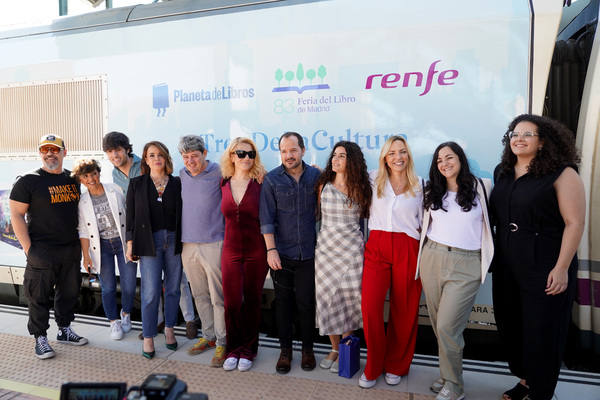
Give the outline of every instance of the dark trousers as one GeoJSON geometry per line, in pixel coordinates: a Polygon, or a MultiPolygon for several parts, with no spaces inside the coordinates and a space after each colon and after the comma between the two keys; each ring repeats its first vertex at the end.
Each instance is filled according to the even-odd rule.
{"type": "Polygon", "coordinates": [[[46,247],[39,243],[34,242],[29,249],[24,277],[24,288],[29,310],[28,330],[32,336],[46,336],[49,325],[49,312],[51,305],[50,297],[54,288],[54,305],[55,319],[59,327],[65,327],[70,325],[74,318],[74,310],[77,304],[81,283],[80,267],[81,263],[81,248],[79,242],[64,246],[46,247]]]}
{"type": "Polygon", "coordinates": [[[494,313],[499,333],[505,346],[510,370],[516,376],[527,381],[530,391],[530,399],[535,400],[548,400],[552,399],[557,382],[566,343],[567,334],[576,287],[576,262],[570,266],[568,287],[566,291],[558,295],[545,295],[545,290],[547,274],[534,275],[523,272],[526,266],[521,265],[514,269],[507,265],[497,268],[493,274],[493,291],[494,313]]]}
{"type": "Polygon", "coordinates": [[[270,270],[274,285],[276,309],[276,319],[281,348],[292,348],[293,323],[297,312],[300,325],[300,334],[303,350],[313,350],[315,319],[315,275],[314,258],[301,261],[288,259],[281,256],[282,270],[270,270]]]}

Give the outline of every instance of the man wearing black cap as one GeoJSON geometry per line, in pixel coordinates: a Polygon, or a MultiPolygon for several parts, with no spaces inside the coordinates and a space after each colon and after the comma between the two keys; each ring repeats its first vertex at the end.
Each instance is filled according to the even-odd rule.
{"type": "Polygon", "coordinates": [[[36,338],[35,351],[36,356],[41,359],[52,358],[55,354],[47,339],[47,331],[49,324],[50,299],[54,287],[54,305],[55,317],[58,327],[57,342],[72,345],[83,345],[87,343],[87,339],[78,335],[69,327],[73,320],[81,283],[80,265],[81,251],[77,230],[78,220],[78,203],[80,195],[79,186],[68,170],[61,168],[67,151],[61,137],[52,134],[41,137],[39,145],[39,153],[42,163],[42,167],[19,178],[12,190],[10,196],[11,219],[14,231],[27,257],[27,261],[24,278],[24,287],[29,309],[28,331],[36,338]]]}

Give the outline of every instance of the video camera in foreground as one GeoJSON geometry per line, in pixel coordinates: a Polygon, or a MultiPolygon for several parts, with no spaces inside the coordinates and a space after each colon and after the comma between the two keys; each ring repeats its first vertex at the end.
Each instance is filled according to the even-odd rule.
{"type": "Polygon", "coordinates": [[[201,393],[187,393],[187,384],[179,379],[174,374],[150,374],[140,386],[133,386],[128,389],[126,383],[121,382],[113,383],[102,382],[78,383],[66,383],[61,386],[60,400],[208,400],[208,395],[201,393]]]}

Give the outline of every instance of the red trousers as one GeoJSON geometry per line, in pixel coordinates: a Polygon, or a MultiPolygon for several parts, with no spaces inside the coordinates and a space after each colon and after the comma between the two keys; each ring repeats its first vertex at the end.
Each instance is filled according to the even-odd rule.
{"type": "Polygon", "coordinates": [[[414,280],[415,275],[419,241],[403,233],[396,233],[375,230],[371,231],[365,250],[362,286],[362,304],[363,325],[367,349],[367,361],[364,373],[369,380],[374,380],[385,371],[400,376],[407,375],[414,353],[418,321],[418,309],[421,292],[421,279],[414,280]],[[390,290],[390,312],[386,331],[384,324],[384,304],[388,290],[390,290]]]}

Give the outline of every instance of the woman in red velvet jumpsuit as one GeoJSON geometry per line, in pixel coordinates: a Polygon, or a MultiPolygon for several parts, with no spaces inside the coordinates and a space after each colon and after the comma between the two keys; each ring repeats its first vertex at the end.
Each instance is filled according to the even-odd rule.
{"type": "Polygon", "coordinates": [[[267,264],[265,243],[260,231],[259,212],[259,204],[261,185],[265,170],[261,163],[255,144],[248,138],[237,138],[232,140],[222,157],[221,168],[223,178],[221,186],[222,194],[221,210],[225,218],[225,233],[221,263],[226,325],[226,359],[222,367],[228,371],[236,368],[241,371],[249,370],[257,353],[262,291],[268,268],[267,264]]]}

